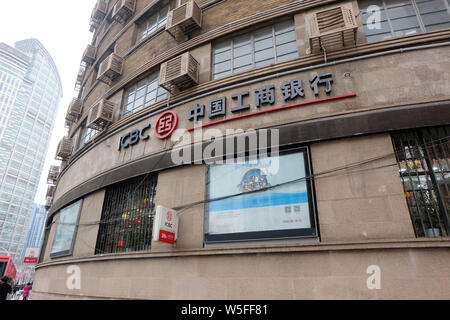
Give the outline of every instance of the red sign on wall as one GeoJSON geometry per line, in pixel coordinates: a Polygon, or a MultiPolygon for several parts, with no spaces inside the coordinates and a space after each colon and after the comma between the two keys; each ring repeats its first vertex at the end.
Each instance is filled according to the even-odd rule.
{"type": "Polygon", "coordinates": [[[175,243],[175,233],[169,232],[164,230],[160,230],[159,237],[159,241],[168,243],[173,244],[175,243]]]}
{"type": "Polygon", "coordinates": [[[155,135],[160,139],[165,139],[169,137],[173,132],[176,128],[178,123],[178,118],[175,112],[169,110],[161,114],[157,120],[155,126],[155,135]]]}
{"type": "Polygon", "coordinates": [[[38,258],[24,258],[24,263],[36,263],[38,262],[38,258]]]}

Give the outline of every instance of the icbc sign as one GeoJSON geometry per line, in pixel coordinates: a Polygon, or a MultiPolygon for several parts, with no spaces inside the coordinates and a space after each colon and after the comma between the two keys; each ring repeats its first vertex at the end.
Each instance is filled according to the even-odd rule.
{"type": "Polygon", "coordinates": [[[38,262],[39,252],[40,254],[40,249],[38,248],[27,248],[25,254],[24,263],[33,263],[33,264],[38,262]]]}
{"type": "MultiPolygon", "coordinates": [[[[160,139],[165,139],[169,137],[173,132],[176,128],[178,124],[178,118],[175,112],[169,110],[161,114],[158,118],[155,125],[155,136],[160,139]]],[[[120,151],[134,145],[138,143],[142,140],[148,140],[150,137],[150,135],[146,134],[147,130],[151,128],[151,123],[139,130],[134,130],[129,132],[120,138],[118,145],[118,150],[120,151]]]]}
{"type": "Polygon", "coordinates": [[[166,111],[160,115],[156,122],[155,127],[155,135],[160,139],[165,139],[169,137],[173,132],[176,128],[178,123],[178,118],[175,112],[168,110],[170,111],[166,111]]]}
{"type": "Polygon", "coordinates": [[[121,137],[119,141],[118,148],[119,152],[122,148],[127,148],[137,143],[142,140],[146,140],[150,138],[150,136],[149,135],[145,135],[145,132],[151,127],[151,123],[140,130],[134,130],[128,133],[121,137]]]}
{"type": "Polygon", "coordinates": [[[178,228],[178,217],[175,211],[171,209],[161,206],[157,206],[154,220],[153,237],[153,241],[159,241],[174,244],[177,238],[178,228]]]}

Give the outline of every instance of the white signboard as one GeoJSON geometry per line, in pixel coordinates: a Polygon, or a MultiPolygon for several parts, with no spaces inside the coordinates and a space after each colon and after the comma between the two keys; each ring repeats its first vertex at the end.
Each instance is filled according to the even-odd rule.
{"type": "Polygon", "coordinates": [[[154,220],[153,231],[153,241],[157,241],[169,243],[174,244],[177,239],[178,227],[178,218],[177,213],[175,210],[161,206],[157,206],[154,220]]]}
{"type": "Polygon", "coordinates": [[[25,254],[24,263],[37,263],[39,256],[40,252],[40,248],[27,248],[25,254]]]}

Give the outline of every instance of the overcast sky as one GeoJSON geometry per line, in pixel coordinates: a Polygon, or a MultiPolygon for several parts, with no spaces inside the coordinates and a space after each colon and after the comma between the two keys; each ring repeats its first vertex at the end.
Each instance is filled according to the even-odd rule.
{"type": "Polygon", "coordinates": [[[89,30],[90,15],[97,0],[15,0],[11,1],[0,0],[0,41],[12,46],[17,41],[32,38],[38,39],[46,48],[54,60],[61,78],[63,90],[63,96],[61,100],[44,167],[35,201],[44,205],[47,188],[46,180],[50,164],[60,164],[54,158],[58,141],[68,132],[64,127],[64,120],[68,105],[75,95],[74,86],[83,52],[87,45],[91,42],[92,34],[89,30]]]}

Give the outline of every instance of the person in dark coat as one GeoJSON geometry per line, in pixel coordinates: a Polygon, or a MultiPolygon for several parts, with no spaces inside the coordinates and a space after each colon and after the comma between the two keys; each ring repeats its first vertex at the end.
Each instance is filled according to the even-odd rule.
{"type": "Polygon", "coordinates": [[[12,289],[11,285],[7,282],[9,282],[9,277],[5,276],[1,278],[0,289],[0,301],[5,301],[7,297],[8,294],[12,293],[12,289]]]}

